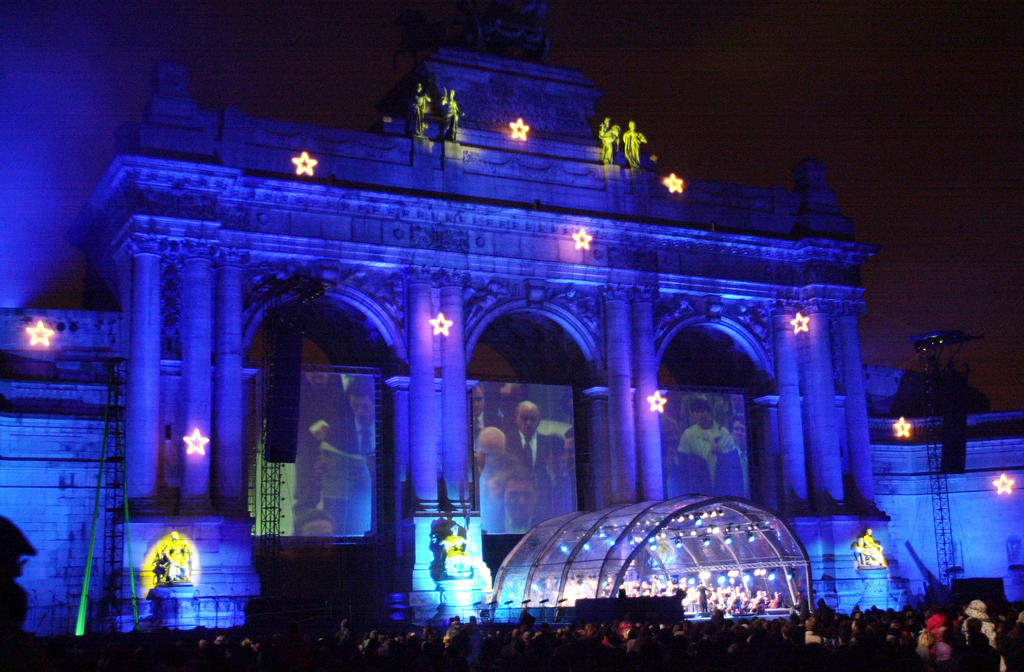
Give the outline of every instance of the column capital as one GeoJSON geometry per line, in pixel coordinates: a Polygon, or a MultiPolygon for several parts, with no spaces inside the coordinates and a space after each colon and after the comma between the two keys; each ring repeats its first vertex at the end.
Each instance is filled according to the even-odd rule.
{"type": "Polygon", "coordinates": [[[640,284],[632,288],[632,297],[634,301],[650,302],[652,303],[659,298],[659,294],[657,286],[652,284],[640,284]]]}
{"type": "Polygon", "coordinates": [[[601,290],[606,302],[611,301],[628,301],[632,292],[633,286],[622,284],[609,284],[603,286],[601,290]]]}
{"type": "Polygon", "coordinates": [[[471,280],[471,274],[467,271],[444,269],[436,273],[435,276],[439,284],[443,287],[465,287],[469,285],[471,280]]]}
{"type": "Polygon", "coordinates": [[[197,239],[187,238],[180,241],[178,248],[183,259],[201,259],[210,260],[214,258],[216,248],[208,241],[197,239]]]}
{"type": "Polygon", "coordinates": [[[161,255],[166,249],[165,241],[162,237],[153,235],[137,233],[132,233],[125,242],[124,247],[129,254],[133,256],[143,254],[161,255]]]}
{"type": "Polygon", "coordinates": [[[409,283],[419,283],[432,284],[437,268],[430,266],[418,265],[404,267],[402,271],[409,283]]]}
{"type": "Polygon", "coordinates": [[[231,267],[240,267],[248,264],[250,260],[250,255],[248,251],[241,250],[234,248],[228,248],[220,247],[214,253],[214,262],[218,268],[231,267]]]}

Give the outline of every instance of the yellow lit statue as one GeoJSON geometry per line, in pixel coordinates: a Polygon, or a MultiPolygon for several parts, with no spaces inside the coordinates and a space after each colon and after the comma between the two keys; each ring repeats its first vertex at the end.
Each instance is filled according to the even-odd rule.
{"type": "Polygon", "coordinates": [[[169,540],[159,549],[154,566],[154,575],[158,584],[181,584],[190,582],[192,573],[192,554],[189,545],[182,539],[177,531],[172,531],[169,540]]]}
{"type": "Polygon", "coordinates": [[[416,92],[411,102],[414,119],[414,126],[413,131],[416,137],[423,137],[426,129],[426,115],[430,108],[431,98],[423,88],[422,83],[418,83],[416,92]]]}
{"type": "Polygon", "coordinates": [[[625,157],[630,168],[638,168],[640,165],[640,145],[646,143],[647,141],[644,135],[636,130],[634,121],[628,121],[628,129],[622,136],[625,157]]]}
{"type": "Polygon", "coordinates": [[[599,128],[598,133],[598,138],[601,143],[601,147],[600,160],[603,165],[608,165],[614,162],[614,152],[618,149],[620,129],[620,126],[611,124],[610,118],[605,118],[599,128]]]}
{"type": "Polygon", "coordinates": [[[445,111],[445,126],[443,135],[443,139],[457,142],[458,127],[461,114],[459,106],[455,99],[455,90],[448,91],[444,89],[441,103],[445,111]]]}
{"type": "Polygon", "coordinates": [[[883,546],[873,538],[872,529],[868,528],[863,535],[857,538],[851,545],[854,551],[857,561],[858,568],[887,568],[888,564],[883,555],[883,546]]]}

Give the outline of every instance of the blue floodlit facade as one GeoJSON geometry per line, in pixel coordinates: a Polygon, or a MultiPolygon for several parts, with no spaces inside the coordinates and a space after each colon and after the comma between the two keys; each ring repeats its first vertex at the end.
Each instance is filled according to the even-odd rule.
{"type": "MultiPolygon", "coordinates": [[[[953,576],[1002,578],[1009,599],[1024,599],[1021,495],[992,486],[1003,475],[1024,485],[1024,413],[989,414],[970,417],[965,470],[943,477],[946,499],[937,499],[925,435],[896,438],[884,403],[893,374],[863,369],[857,327],[864,308],[858,270],[877,250],[856,240],[817,161],[795,167],[793,188],[756,188],[689,178],[677,193],[650,155],[631,169],[619,152],[602,164],[593,105],[601,94],[580,72],[452,49],[438,49],[397,86],[395,99],[405,101],[419,80],[440,100],[442,89],[457,91],[464,116],[454,139],[441,139],[445,120],[439,107],[428,111],[423,138],[410,132],[405,103],[392,106],[370,132],[317,127],[197,108],[182,67],[162,66],[152,102],[87,202],[73,233],[89,259],[86,311],[0,308],[0,513],[18,524],[38,550],[20,581],[31,597],[27,628],[43,634],[73,630],[86,567],[96,493],[102,493],[88,605],[90,629],[130,629],[133,577],[143,627],[223,627],[244,623],[247,609],[269,596],[333,599],[372,618],[395,614],[416,619],[471,611],[493,598],[487,549],[546,543],[542,526],[526,534],[508,510],[482,530],[480,493],[489,482],[475,438],[472,390],[485,380],[564,390],[566,414],[556,434],[574,449],[558,473],[570,491],[545,510],[570,511],[543,525],[571,527],[573,560],[589,558],[582,545],[601,517],[641,509],[661,512],[656,526],[705,502],[669,492],[687,421],[678,401],[665,415],[650,410],[655,392],[722,405],[738,404],[746,426],[735,522],[772,519],[777,543],[750,544],[751,563],[805,573],[811,595],[837,608],[919,602],[929,586],[953,576]],[[282,539],[268,489],[260,435],[266,412],[267,337],[285,314],[302,317],[303,361],[375,381],[370,526],[360,535],[282,539]],[[174,530],[193,545],[193,581],[172,591],[155,591],[154,551],[174,530]],[[124,471],[98,472],[110,408],[123,408],[124,471]],[[850,545],[868,528],[884,547],[888,568],[858,568],[850,545]],[[952,537],[943,560],[933,530],[937,501],[952,537]],[[26,331],[41,321],[53,332],[44,346],[26,331]],[[510,125],[521,118],[531,129],[513,139],[510,125]],[[123,381],[109,378],[115,360],[124,360],[123,381]],[[117,512],[122,482],[130,519],[117,512]]],[[[277,503],[294,531],[314,518],[277,503]]],[[[552,434],[555,416],[543,409],[540,433],[552,434]]]]}

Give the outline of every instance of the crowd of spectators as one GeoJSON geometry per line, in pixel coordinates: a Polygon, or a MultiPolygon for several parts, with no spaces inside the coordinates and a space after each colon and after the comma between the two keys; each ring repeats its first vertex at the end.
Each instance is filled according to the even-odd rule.
{"type": "Polygon", "coordinates": [[[297,623],[267,637],[244,636],[244,630],[132,633],[100,639],[55,638],[35,641],[40,654],[30,669],[36,672],[300,672],[326,671],[381,672],[502,672],[735,671],[768,672],[798,670],[802,672],[854,670],[916,672],[1024,672],[1024,603],[996,607],[976,599],[964,608],[945,608],[857,611],[840,615],[821,603],[813,616],[730,618],[717,611],[710,620],[652,624],[628,617],[614,623],[518,626],[452,621],[442,626],[387,628],[357,632],[345,619],[334,633],[305,632],[297,623]]]}

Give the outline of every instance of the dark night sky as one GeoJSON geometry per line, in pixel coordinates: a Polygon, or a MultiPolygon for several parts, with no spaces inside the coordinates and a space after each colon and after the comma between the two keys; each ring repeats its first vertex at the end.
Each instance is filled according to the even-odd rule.
{"type": "MultiPolygon", "coordinates": [[[[885,248],[863,269],[868,311],[861,322],[865,363],[920,368],[907,337],[936,329],[960,329],[985,338],[968,344],[960,360],[971,364],[971,383],[989,396],[994,410],[1024,409],[1024,232],[1024,3],[1014,2],[701,2],[557,1],[549,3],[550,64],[581,69],[605,92],[597,113],[620,121],[635,119],[664,173],[754,185],[791,187],[791,168],[808,155],[824,161],[842,210],[855,221],[858,240],[885,248]]],[[[156,62],[171,59],[192,68],[192,92],[203,108],[237,107],[247,114],[355,129],[369,128],[375,118],[374,104],[412,63],[404,57],[391,64],[401,34],[390,22],[406,6],[438,19],[455,14],[451,0],[412,2],[26,2],[15,0],[0,7],[0,226],[0,306],[77,307],[82,260],[63,236],[113,156],[113,137],[120,123],[138,120],[152,92],[150,80],[156,62]]]]}

